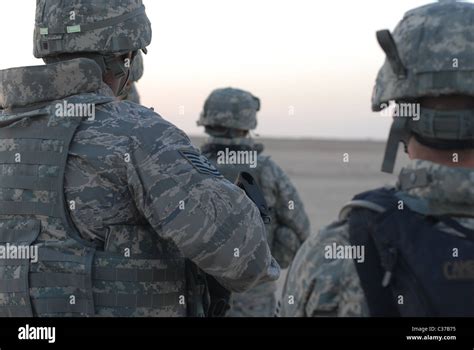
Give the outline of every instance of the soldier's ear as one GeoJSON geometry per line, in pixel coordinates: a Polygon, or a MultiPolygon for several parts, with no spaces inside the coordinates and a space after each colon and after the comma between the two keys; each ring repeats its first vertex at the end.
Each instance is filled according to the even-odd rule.
{"type": "Polygon", "coordinates": [[[256,111],[259,112],[261,108],[261,103],[260,99],[254,96],[253,95],[254,100],[256,103],[256,111]]]}

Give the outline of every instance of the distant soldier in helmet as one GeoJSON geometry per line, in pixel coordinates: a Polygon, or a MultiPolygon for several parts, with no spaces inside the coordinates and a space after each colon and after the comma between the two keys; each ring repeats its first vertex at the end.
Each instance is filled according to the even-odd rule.
{"type": "Polygon", "coordinates": [[[138,53],[134,60],[132,65],[130,78],[128,84],[129,93],[126,95],[124,99],[141,105],[141,101],[136,84],[142,77],[144,73],[143,57],[140,51],[138,53]]]}
{"type": "MultiPolygon", "coordinates": [[[[256,143],[249,135],[249,131],[257,127],[257,113],[260,109],[260,100],[248,92],[238,89],[226,88],[213,91],[206,101],[198,125],[205,127],[205,131],[210,137],[202,148],[203,152],[227,179],[234,182],[240,172],[246,172],[252,174],[261,189],[270,209],[271,217],[271,222],[267,227],[267,239],[274,256],[282,268],[288,267],[301,244],[308,237],[310,230],[310,225],[302,202],[295,188],[288,177],[280,167],[268,156],[263,156],[263,146],[256,143]]],[[[245,293],[233,294],[232,299],[232,305],[228,315],[232,317],[274,317],[276,306],[275,292],[277,288],[276,282],[267,282],[259,285],[245,293]]]]}
{"type": "Polygon", "coordinates": [[[282,302],[282,316],[366,316],[451,317],[474,316],[474,276],[472,268],[474,260],[474,38],[474,4],[451,1],[444,1],[421,7],[408,12],[392,34],[388,30],[377,32],[377,38],[388,58],[378,74],[372,102],[373,111],[380,111],[384,108],[392,108],[394,120],[387,145],[383,171],[393,172],[399,142],[403,142],[412,162],[400,172],[397,186],[377,189],[358,195],[342,210],[338,221],[322,230],[319,235],[309,238],[299,252],[288,274],[282,302]]]}
{"type": "Polygon", "coordinates": [[[192,145],[184,133],[152,111],[136,104],[116,99],[126,95],[131,66],[139,50],[145,51],[151,40],[151,27],[141,0],[119,0],[110,6],[104,1],[78,0],[74,1],[37,0],[34,55],[45,60],[46,65],[8,69],[0,72],[0,243],[27,246],[37,251],[38,263],[31,260],[3,260],[0,272],[0,316],[26,317],[93,316],[206,316],[211,311],[205,282],[210,274],[222,287],[235,292],[244,291],[261,280],[268,281],[278,279],[279,267],[271,256],[265,235],[265,228],[257,207],[247,198],[242,190],[226,180],[192,145]]]}

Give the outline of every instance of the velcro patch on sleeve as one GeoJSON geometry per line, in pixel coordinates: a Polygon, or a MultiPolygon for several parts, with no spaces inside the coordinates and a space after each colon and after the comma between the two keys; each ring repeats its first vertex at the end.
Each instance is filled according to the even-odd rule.
{"type": "Polygon", "coordinates": [[[200,173],[206,175],[214,176],[218,177],[222,176],[218,169],[213,165],[209,161],[206,157],[197,152],[186,150],[181,150],[180,152],[184,158],[186,158],[193,167],[200,173]]]}

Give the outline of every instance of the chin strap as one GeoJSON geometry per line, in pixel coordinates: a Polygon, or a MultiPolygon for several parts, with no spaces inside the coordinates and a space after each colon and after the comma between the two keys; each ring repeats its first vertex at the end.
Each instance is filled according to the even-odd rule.
{"type": "Polygon", "coordinates": [[[104,56],[104,61],[105,67],[107,71],[111,71],[115,79],[121,80],[121,85],[119,89],[117,94],[119,98],[124,98],[128,95],[130,91],[130,87],[128,83],[130,81],[132,66],[134,60],[138,53],[138,51],[133,51],[129,66],[127,67],[124,61],[118,58],[117,55],[104,56]]]}
{"type": "Polygon", "coordinates": [[[393,173],[394,169],[399,146],[399,142],[404,142],[406,147],[410,136],[410,132],[408,130],[408,118],[395,118],[391,128],[389,138],[386,147],[382,168],[382,172],[389,173],[393,173]]]}

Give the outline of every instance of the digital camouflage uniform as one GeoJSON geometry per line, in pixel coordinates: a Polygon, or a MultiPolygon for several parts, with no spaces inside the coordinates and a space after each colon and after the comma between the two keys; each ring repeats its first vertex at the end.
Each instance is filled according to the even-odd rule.
{"type": "MultiPolygon", "coordinates": [[[[374,291],[363,284],[359,262],[354,259],[332,259],[326,255],[325,248],[333,246],[352,246],[354,232],[365,232],[375,244],[382,242],[378,252],[383,251],[393,243],[389,240],[383,241],[386,233],[392,230],[383,223],[396,211],[400,221],[392,223],[397,227],[405,227],[405,231],[397,231],[400,239],[397,243],[406,249],[389,251],[392,257],[405,257],[410,254],[416,255],[419,263],[413,268],[427,272],[417,275],[410,288],[421,295],[420,300],[429,304],[436,300],[436,294],[444,293],[442,300],[432,306],[442,309],[442,313],[416,311],[417,303],[408,304],[399,298],[396,312],[400,315],[420,316],[473,315],[471,299],[460,295],[471,293],[473,277],[468,269],[459,269],[457,277],[449,276],[450,271],[431,262],[441,250],[443,261],[467,263],[472,260],[472,247],[462,250],[459,257],[452,255],[451,249],[459,244],[467,247],[472,244],[472,233],[474,229],[474,171],[470,168],[449,167],[422,160],[413,160],[401,173],[394,191],[401,207],[387,213],[384,208],[357,198],[390,193],[390,189],[379,189],[357,196],[341,213],[339,220],[308,239],[298,253],[288,273],[281,304],[280,316],[285,317],[352,316],[373,316],[377,301],[368,297],[367,290],[374,291]],[[412,222],[431,227],[424,237],[409,226],[412,222]],[[369,221],[358,221],[359,227],[351,226],[363,213],[369,221]],[[433,286],[422,285],[418,281],[431,279],[433,286]],[[432,251],[424,251],[423,247],[431,244],[432,251]],[[384,227],[385,232],[378,230],[377,226],[384,227]],[[421,299],[428,294],[432,299],[421,299]],[[445,247],[438,242],[447,242],[445,247]]],[[[391,99],[399,103],[425,96],[454,95],[474,96],[472,81],[474,42],[472,37],[474,4],[442,1],[409,11],[393,33],[382,31],[377,33],[378,40],[387,55],[387,59],[378,76],[372,102],[373,110],[380,111],[391,99]]],[[[474,114],[472,110],[442,111],[421,107],[420,122],[407,118],[394,118],[382,170],[392,173],[399,142],[407,143],[410,137],[415,137],[421,143],[434,149],[472,149],[474,114]]],[[[393,277],[392,272],[397,270],[385,270],[383,279],[373,275],[372,282],[381,290],[392,291],[402,280],[400,275],[393,277]]],[[[385,255],[377,254],[376,261],[385,263],[385,255]]],[[[365,260],[375,257],[366,255],[365,260]]]]}
{"type": "MultiPolygon", "coordinates": [[[[353,260],[329,260],[325,258],[325,247],[335,243],[342,246],[349,245],[349,228],[347,220],[336,222],[325,228],[318,235],[313,235],[305,242],[296,256],[288,274],[281,304],[281,317],[318,317],[322,316],[345,317],[365,317],[370,315],[365,298],[353,260]]],[[[422,213],[440,215],[458,213],[460,217],[469,214],[474,217],[474,177],[472,169],[459,169],[442,166],[426,161],[412,161],[405,171],[413,172],[417,170],[426,169],[433,180],[426,186],[405,190],[398,183],[397,188],[418,202],[420,207],[430,207],[429,213],[422,213]]],[[[456,218],[460,223],[469,228],[474,229],[474,218],[456,218]]],[[[444,232],[455,234],[447,227],[441,227],[444,232]]]]}
{"type": "MultiPolygon", "coordinates": [[[[230,291],[244,291],[260,281],[277,280],[280,269],[272,257],[265,236],[264,226],[258,210],[241,189],[224,179],[192,145],[184,133],[152,111],[132,103],[118,101],[103,80],[101,67],[93,59],[77,58],[43,66],[8,69],[0,72],[0,243],[20,244],[39,248],[39,263],[6,260],[1,270],[0,311],[1,316],[170,316],[202,315],[206,297],[202,271],[213,276],[230,291]],[[58,115],[58,107],[65,102],[75,107],[85,103],[95,105],[95,117],[86,119],[81,115],[58,115]]],[[[101,52],[105,54],[142,49],[149,45],[151,29],[140,0],[122,0],[114,7],[91,6],[91,2],[81,1],[73,5],[58,1],[39,0],[37,4],[35,56],[44,58],[50,52],[101,52]],[[61,25],[72,9],[77,11],[76,23],[68,23],[67,34],[56,34],[67,30],[61,25]]]]}
{"type": "MultiPolygon", "coordinates": [[[[209,137],[201,150],[228,180],[235,181],[240,172],[248,172],[255,178],[262,191],[270,210],[271,222],[267,227],[267,239],[274,257],[282,268],[288,267],[297,251],[309,234],[310,226],[303,204],[296,189],[284,171],[268,156],[263,155],[263,146],[254,142],[251,138],[235,137],[231,138],[219,137],[209,137]],[[231,150],[256,152],[257,156],[256,168],[252,168],[249,164],[224,164],[218,162],[218,151],[227,149],[231,150]]],[[[245,130],[253,129],[257,127],[256,114],[257,108],[252,104],[255,98],[250,94],[244,91],[233,89],[221,89],[213,92],[206,102],[205,110],[200,121],[200,125],[211,126],[223,126],[227,128],[245,130]],[[234,109],[228,108],[233,104],[234,109]]],[[[232,297],[232,306],[227,315],[231,317],[270,317],[275,315],[276,303],[275,293],[277,289],[276,282],[261,283],[245,293],[234,293],[232,297]]]]}

